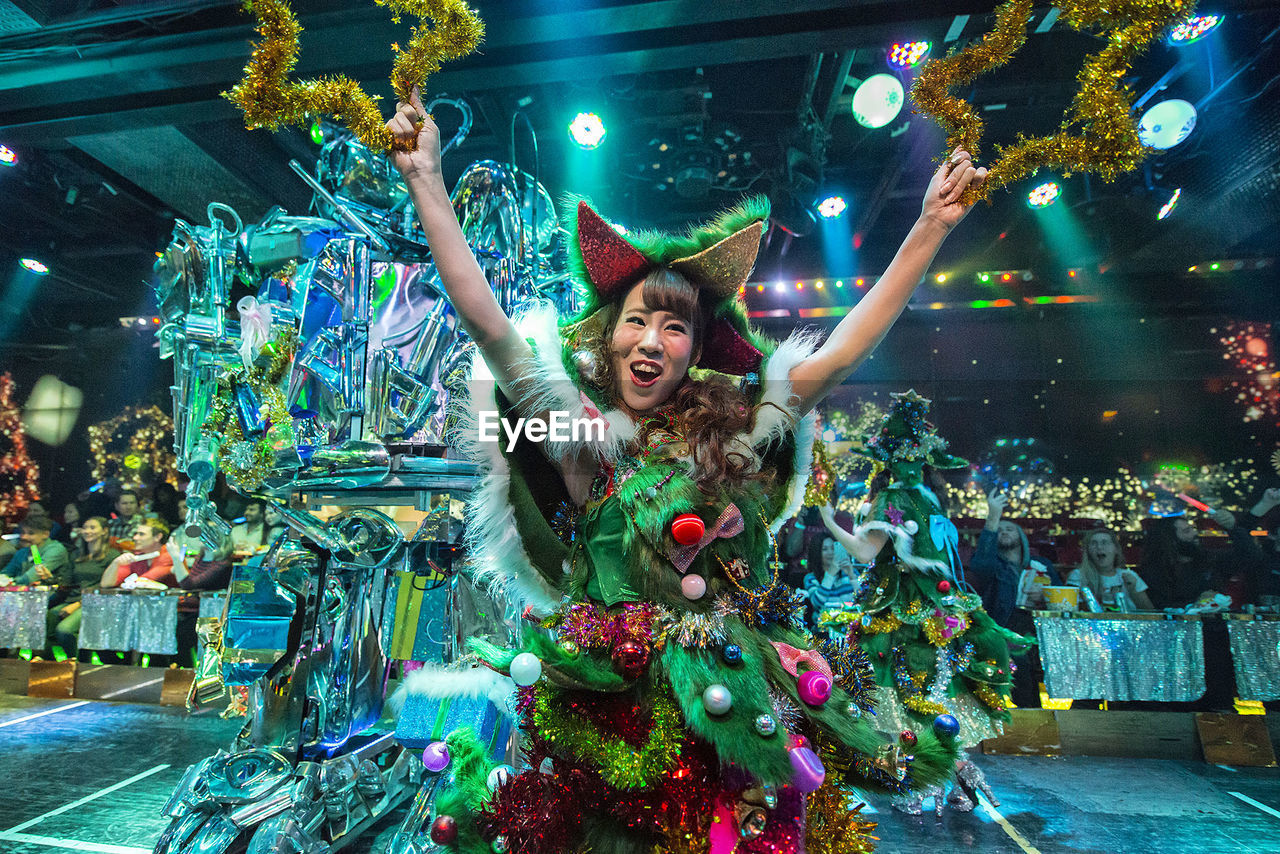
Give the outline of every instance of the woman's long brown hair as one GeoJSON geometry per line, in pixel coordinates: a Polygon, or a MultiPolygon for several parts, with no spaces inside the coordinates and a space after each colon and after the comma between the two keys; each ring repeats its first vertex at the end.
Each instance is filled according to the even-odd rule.
{"type": "MultiPolygon", "coordinates": [[[[713,493],[724,483],[737,485],[762,476],[756,469],[756,458],[749,448],[735,441],[736,434],[751,431],[758,407],[751,407],[748,397],[725,377],[713,375],[700,381],[687,376],[668,402],[673,405],[695,466],[694,479],[705,494],[713,493]]],[[[645,307],[651,311],[666,311],[684,319],[691,325],[692,361],[697,361],[705,334],[706,313],[699,301],[697,289],[681,275],[665,267],[658,267],[644,279],[642,295],[645,307]]],[[[611,396],[615,396],[616,378],[613,366],[612,337],[621,313],[622,300],[616,300],[605,308],[601,334],[581,343],[596,356],[596,373],[589,381],[611,396]]]]}

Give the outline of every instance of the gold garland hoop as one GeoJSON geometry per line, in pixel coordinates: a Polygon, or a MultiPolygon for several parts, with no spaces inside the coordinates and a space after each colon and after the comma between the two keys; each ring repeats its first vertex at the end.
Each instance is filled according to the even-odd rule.
{"type": "MultiPolygon", "coordinates": [[[[310,117],[330,115],[350,130],[373,151],[391,151],[396,145],[374,97],[365,93],[357,82],[342,74],[294,83],[287,78],[297,63],[302,28],[286,0],[244,0],[245,10],[255,15],[261,41],[255,45],[243,80],[223,95],[243,110],[248,129],[266,128],[274,130],[284,125],[306,126],[310,117]]],[[[398,44],[390,45],[396,56],[390,81],[398,99],[408,103],[411,91],[440,69],[442,62],[466,56],[476,49],[484,34],[484,24],[464,0],[375,0],[376,4],[391,9],[393,21],[398,24],[403,13],[431,23],[413,27],[408,47],[402,50],[398,44]]]]}
{"type": "MultiPolygon", "coordinates": [[[[1132,112],[1132,93],[1123,81],[1136,57],[1174,24],[1187,18],[1194,10],[1195,0],[1063,0],[1057,4],[1063,21],[1077,31],[1100,29],[1108,42],[1101,50],[1087,57],[1077,77],[1079,87],[1057,131],[1049,136],[1027,138],[1020,133],[1012,146],[998,146],[983,187],[967,189],[960,200],[967,204],[988,199],[993,191],[1028,177],[1045,167],[1062,170],[1064,177],[1076,171],[1094,172],[1108,182],[1138,166],[1146,155],[1132,112]]],[[[985,72],[1006,64],[1023,45],[1032,10],[1032,0],[1010,0],[997,10],[995,28],[976,44],[928,62],[912,86],[913,109],[936,120],[948,133],[948,153],[960,146],[977,158],[984,125],[973,104],[949,93],[955,87],[966,84],[985,72]]]]}

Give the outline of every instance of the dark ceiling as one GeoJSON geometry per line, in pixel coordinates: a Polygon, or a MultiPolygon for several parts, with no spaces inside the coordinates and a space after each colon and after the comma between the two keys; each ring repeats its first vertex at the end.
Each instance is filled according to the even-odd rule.
{"type": "MultiPolygon", "coordinates": [[[[476,111],[473,133],[445,162],[448,181],[474,160],[511,158],[513,114],[522,110],[536,132],[538,174],[553,192],[588,193],[616,222],[675,228],[731,203],[747,191],[770,194],[778,221],[804,237],[774,228],[757,270],[762,281],[879,273],[909,228],[944,138],[934,125],[905,111],[886,127],[870,131],[853,122],[849,105],[856,80],[887,70],[885,48],[896,40],[931,40],[937,51],[966,44],[989,31],[997,3],[872,0],[489,0],[476,4],[489,29],[481,53],[449,65],[427,83],[429,92],[465,97],[476,111]],[[600,112],[610,129],[604,144],[587,158],[571,145],[565,124],[579,109],[600,112]],[[851,207],[837,226],[809,228],[794,204],[841,192],[851,207]],[[679,178],[683,167],[711,163],[711,186],[679,178]]],[[[0,142],[19,152],[19,166],[0,171],[0,270],[24,254],[41,258],[54,270],[39,286],[37,312],[9,298],[0,309],[0,352],[68,340],[68,328],[110,326],[121,316],[150,313],[145,278],[176,217],[202,223],[207,202],[228,202],[249,223],[274,205],[305,213],[311,193],[286,166],[291,157],[310,165],[318,150],[304,130],[246,132],[234,106],[218,96],[237,82],[249,51],[253,21],[234,3],[215,0],[0,0],[0,142]]],[[[1188,388],[1203,388],[1220,357],[1206,331],[1191,335],[1179,322],[1228,314],[1278,320],[1276,266],[1253,267],[1280,254],[1280,101],[1277,93],[1280,1],[1224,0],[1202,10],[1227,16],[1213,36],[1189,47],[1153,46],[1126,81],[1143,106],[1174,96],[1196,104],[1200,117],[1192,137],[1114,184],[1053,175],[1064,187],[1055,220],[1028,209],[1021,186],[978,208],[945,247],[913,306],[1012,297],[1014,309],[964,322],[977,335],[1031,346],[1032,371],[1011,358],[998,382],[1030,382],[1020,400],[1048,388],[1049,351],[1067,336],[1097,334],[1102,346],[1133,333],[1122,321],[1167,317],[1180,346],[1152,339],[1126,356],[1151,361],[1173,351],[1162,394],[1175,400],[1188,388]],[[1083,295],[1100,300],[1090,313],[1035,304],[1042,296],[1083,295]],[[1003,289],[976,282],[981,270],[1021,271],[1003,289]],[[1174,215],[1157,223],[1154,213],[1177,187],[1183,194],[1174,215]],[[1212,261],[1228,261],[1216,275],[1204,275],[1212,261]],[[1073,317],[1096,331],[1072,329],[1073,317]]],[[[1051,130],[1075,91],[1080,62],[1100,41],[1069,30],[1049,5],[1037,7],[1026,46],[1009,66],[979,78],[963,95],[983,109],[989,144],[1051,130]]],[[[372,0],[297,0],[294,8],[305,28],[297,77],[344,72],[387,97],[392,44],[407,37],[372,0]]],[[[911,360],[912,336],[933,330],[939,313],[915,310],[855,383],[933,383],[943,398],[954,371],[911,360]]],[[[785,310],[771,325],[778,332],[797,322],[799,307],[847,304],[850,291],[778,295],[772,290],[747,296],[755,311],[785,310]]],[[[535,164],[524,124],[514,135],[515,159],[529,171],[535,164]]],[[[1141,381],[1130,374],[1076,373],[1070,380],[1141,381]]]]}

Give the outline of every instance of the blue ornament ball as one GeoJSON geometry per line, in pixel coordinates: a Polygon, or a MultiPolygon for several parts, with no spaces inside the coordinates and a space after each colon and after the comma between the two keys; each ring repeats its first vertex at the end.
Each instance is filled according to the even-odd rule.
{"type": "Polygon", "coordinates": [[[722,651],[722,655],[725,662],[731,665],[739,664],[742,660],[742,651],[741,647],[735,644],[729,644],[724,647],[722,651]]]}
{"type": "Polygon", "coordinates": [[[936,717],[933,722],[933,730],[937,736],[947,738],[953,738],[958,735],[960,728],[960,723],[955,717],[949,714],[944,714],[936,717]]]}

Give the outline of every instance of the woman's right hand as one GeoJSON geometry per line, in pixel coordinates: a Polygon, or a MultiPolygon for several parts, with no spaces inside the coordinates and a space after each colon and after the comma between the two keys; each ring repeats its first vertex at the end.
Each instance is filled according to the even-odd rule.
{"type": "Polygon", "coordinates": [[[417,87],[413,88],[408,103],[399,102],[394,116],[385,125],[394,137],[395,146],[390,153],[393,164],[406,180],[439,178],[441,174],[440,131],[423,107],[417,87]]]}

